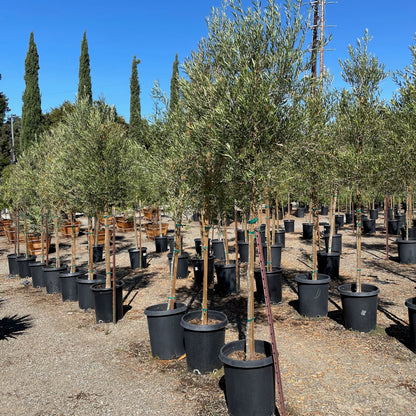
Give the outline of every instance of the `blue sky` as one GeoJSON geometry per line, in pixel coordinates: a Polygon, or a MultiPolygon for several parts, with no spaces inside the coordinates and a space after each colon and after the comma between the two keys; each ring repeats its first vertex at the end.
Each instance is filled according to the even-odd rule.
{"type": "MultiPolygon", "coordinates": [[[[14,0],[3,4],[0,14],[0,72],[2,76],[0,88],[9,99],[9,106],[14,114],[21,115],[22,97],[24,89],[24,61],[28,46],[29,34],[33,30],[40,58],[39,84],[42,96],[42,108],[45,112],[67,100],[73,101],[77,90],[80,47],[83,31],[87,30],[91,67],[91,73],[94,99],[104,96],[109,104],[115,105],[120,115],[129,118],[129,83],[133,54],[141,60],[138,70],[141,89],[142,116],[148,116],[154,111],[150,95],[153,82],[158,79],[163,90],[169,92],[172,63],[177,52],[181,63],[196,48],[199,40],[207,34],[206,19],[212,7],[219,7],[222,1],[186,0],[170,1],[166,0],[142,1],[74,0],[69,2],[37,0],[27,1],[14,0]]],[[[409,45],[413,43],[416,30],[416,2],[412,0],[338,0],[337,4],[326,4],[326,24],[335,26],[326,30],[334,36],[325,55],[325,64],[334,77],[334,86],[343,87],[338,60],[347,58],[347,44],[354,44],[367,27],[373,37],[369,48],[385,65],[387,70],[398,70],[410,63],[409,45]]],[[[384,98],[389,99],[395,90],[395,84],[387,79],[382,85],[384,98]]],[[[251,1],[243,0],[243,5],[250,5],[251,1]]]]}

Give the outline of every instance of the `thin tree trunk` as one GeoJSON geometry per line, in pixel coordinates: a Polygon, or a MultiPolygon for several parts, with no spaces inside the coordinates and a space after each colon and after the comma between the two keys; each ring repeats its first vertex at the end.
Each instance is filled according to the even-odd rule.
{"type": "Polygon", "coordinates": [[[276,241],[275,242],[276,228],[276,217],[274,211],[272,211],[272,219],[273,217],[272,224],[272,234],[271,232],[272,244],[274,245],[276,241]]]}
{"type": "Polygon", "coordinates": [[[162,237],[162,228],[161,211],[159,205],[158,207],[158,213],[159,229],[159,236],[162,237]]]}
{"type": "Polygon", "coordinates": [[[384,206],[385,220],[386,238],[386,260],[389,260],[389,241],[388,222],[388,211],[389,205],[388,196],[386,193],[385,198],[385,208],[384,206]]]}
{"type": "Polygon", "coordinates": [[[18,256],[20,255],[20,222],[19,209],[17,209],[16,218],[16,224],[15,243],[15,250],[18,256]]]}
{"type": "Polygon", "coordinates": [[[356,239],[357,243],[356,264],[357,265],[356,270],[356,291],[361,293],[361,280],[362,274],[361,267],[362,263],[361,254],[361,236],[362,216],[361,207],[362,203],[361,186],[360,182],[357,187],[357,207],[356,211],[357,213],[357,222],[356,239]]]}
{"type": "Polygon", "coordinates": [[[92,220],[91,216],[88,216],[88,245],[89,249],[88,264],[88,280],[93,280],[93,254],[94,236],[92,224],[92,220]]]}
{"type": "Polygon", "coordinates": [[[111,275],[110,252],[110,238],[109,221],[108,204],[107,200],[105,201],[104,216],[105,239],[105,256],[106,278],[106,288],[111,288],[111,275]]]}
{"type": "Polygon", "coordinates": [[[45,262],[44,261],[45,255],[45,237],[44,218],[44,212],[43,208],[41,209],[40,220],[41,239],[41,263],[45,262]]]}
{"type": "Polygon", "coordinates": [[[72,247],[72,258],[70,270],[70,273],[75,273],[76,271],[76,240],[75,223],[74,218],[75,216],[72,212],[71,217],[71,227],[72,247]]]}
{"type": "MultiPolygon", "coordinates": [[[[176,222],[176,237],[175,248],[173,251],[171,267],[172,272],[171,276],[170,295],[168,301],[168,310],[171,310],[175,308],[175,303],[176,283],[176,279],[178,264],[178,257],[180,252],[181,244],[181,224],[176,222]]],[[[182,217],[182,212],[179,213],[179,219],[183,218],[182,217]]]]}
{"type": "Polygon", "coordinates": [[[25,246],[25,250],[26,252],[25,255],[27,259],[29,256],[29,252],[28,235],[27,217],[27,211],[28,210],[24,209],[24,232],[25,246]]]}
{"type": "Polygon", "coordinates": [[[224,215],[223,223],[224,239],[225,248],[226,262],[227,266],[229,263],[229,253],[228,236],[227,231],[226,216],[224,215]]]}
{"type": "Polygon", "coordinates": [[[316,280],[318,272],[317,267],[317,252],[319,240],[319,226],[318,205],[318,201],[317,190],[315,186],[312,189],[312,202],[313,224],[313,231],[312,254],[312,260],[313,264],[312,277],[313,280],[316,280]]]}
{"type": "Polygon", "coordinates": [[[116,232],[116,215],[115,208],[113,205],[112,210],[112,255],[113,259],[112,264],[112,303],[113,321],[114,325],[117,321],[117,316],[116,283],[116,246],[115,242],[116,232]]]}
{"type": "Polygon", "coordinates": [[[56,267],[58,267],[58,269],[61,265],[60,252],[59,236],[58,219],[58,212],[57,210],[54,216],[54,223],[55,235],[56,255],[56,267]]]}
{"type": "MultiPolygon", "coordinates": [[[[136,249],[139,249],[138,233],[137,226],[136,212],[134,209],[134,229],[135,241],[136,249]]],[[[140,214],[140,207],[139,209],[139,216],[140,214]]],[[[141,264],[140,267],[141,269],[141,264]]]]}
{"type": "MultiPolygon", "coordinates": [[[[269,197],[267,196],[266,203],[266,228],[267,256],[267,269],[268,271],[272,271],[272,260],[271,249],[270,228],[270,212],[269,197]]],[[[266,188],[266,196],[267,194],[268,195],[268,191],[266,188]]]]}
{"type": "MultiPolygon", "coordinates": [[[[201,213],[201,220],[204,225],[202,244],[203,262],[204,266],[203,273],[203,287],[202,308],[201,321],[204,326],[208,323],[208,260],[209,262],[208,253],[209,229],[208,221],[207,220],[208,216],[206,211],[201,213]]],[[[206,198],[206,207],[207,205],[207,196],[206,198]]]]}
{"type": "Polygon", "coordinates": [[[239,265],[239,255],[238,234],[238,222],[237,207],[235,204],[234,208],[235,220],[235,251],[236,271],[236,288],[237,294],[238,294],[240,290],[240,286],[239,265]]]}
{"type": "Polygon", "coordinates": [[[275,200],[276,210],[276,231],[279,231],[280,227],[279,212],[279,207],[278,198],[277,195],[275,200]]]}
{"type": "Polygon", "coordinates": [[[47,267],[49,263],[49,228],[48,219],[49,213],[47,209],[46,214],[44,222],[45,220],[45,226],[46,244],[46,252],[45,263],[47,267]]]}

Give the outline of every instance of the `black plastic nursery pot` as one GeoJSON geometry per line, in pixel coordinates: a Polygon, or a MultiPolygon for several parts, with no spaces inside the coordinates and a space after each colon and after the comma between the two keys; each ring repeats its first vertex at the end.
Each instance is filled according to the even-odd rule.
{"type": "Polygon", "coordinates": [[[248,263],[249,249],[249,243],[244,241],[238,241],[238,245],[239,257],[240,261],[244,263],[248,263]]]}
{"type": "Polygon", "coordinates": [[[182,317],[181,321],[181,325],[184,329],[184,338],[187,363],[187,367],[189,371],[201,374],[209,373],[222,367],[222,363],[219,357],[219,352],[225,341],[225,330],[228,323],[228,319],[224,313],[219,311],[208,310],[208,320],[219,321],[210,325],[199,325],[190,322],[201,317],[201,311],[197,311],[189,312],[182,317]]]}
{"type": "Polygon", "coordinates": [[[328,291],[330,279],[328,275],[318,273],[317,279],[313,280],[310,275],[306,273],[296,275],[295,280],[297,282],[298,286],[299,313],[304,316],[309,317],[323,317],[328,315],[328,291]]]}
{"type": "Polygon", "coordinates": [[[245,230],[239,229],[237,229],[237,241],[243,241],[244,243],[245,239],[245,230]]]}
{"type": "Polygon", "coordinates": [[[215,239],[213,239],[211,243],[212,245],[212,253],[214,256],[216,260],[224,260],[225,258],[225,251],[224,244],[223,240],[215,239]]]}
{"type": "Polygon", "coordinates": [[[92,280],[88,279],[88,276],[81,276],[76,279],[76,283],[78,287],[78,296],[79,308],[85,310],[94,309],[94,297],[91,289],[92,285],[99,284],[104,284],[106,279],[104,275],[98,275],[94,274],[92,280]]]}
{"type": "Polygon", "coordinates": [[[155,245],[155,249],[156,253],[159,253],[168,251],[168,243],[167,236],[156,236],[154,237],[155,245]]]}
{"type": "Polygon", "coordinates": [[[398,214],[394,217],[398,220],[398,224],[399,230],[402,226],[403,228],[406,224],[406,215],[404,214],[398,214]]]}
{"type": "Polygon", "coordinates": [[[362,221],[362,224],[363,234],[372,234],[376,232],[376,223],[375,219],[364,218],[362,221]]]}
{"type": "MultiPolygon", "coordinates": [[[[270,302],[272,304],[276,304],[281,303],[282,299],[282,287],[283,273],[281,268],[274,270],[270,271],[266,271],[266,275],[268,287],[270,302]]],[[[254,274],[257,289],[255,295],[256,300],[260,303],[265,303],[264,291],[261,273],[261,269],[255,269],[254,274]]]]}
{"type": "MultiPolygon", "coordinates": [[[[178,255],[178,260],[176,276],[177,279],[183,279],[188,277],[188,261],[189,255],[187,252],[183,252],[178,255]]],[[[171,273],[172,264],[172,261],[173,253],[168,253],[169,269],[171,273]]]]}
{"type": "Polygon", "coordinates": [[[237,360],[229,357],[233,353],[239,351],[246,352],[246,340],[239,340],[225,344],[221,349],[219,355],[221,361],[224,365],[225,393],[228,410],[230,415],[237,416],[270,416],[275,414],[275,384],[272,348],[269,342],[259,340],[255,340],[255,353],[265,354],[265,358],[258,360],[237,360]]]}
{"type": "Polygon", "coordinates": [[[387,219],[389,220],[393,219],[393,210],[392,208],[388,208],[387,213],[387,219]]]}
{"type": "Polygon", "coordinates": [[[32,280],[32,284],[34,288],[40,288],[45,287],[45,284],[43,274],[43,269],[46,265],[46,263],[37,261],[29,263],[29,267],[31,271],[32,280]]]}
{"type": "Polygon", "coordinates": [[[321,206],[320,215],[324,216],[328,215],[329,211],[329,207],[327,206],[321,206]]]}
{"type": "Polygon", "coordinates": [[[416,264],[416,240],[409,240],[397,239],[399,259],[400,264],[416,264]]]}
{"type": "MultiPolygon", "coordinates": [[[[202,285],[203,283],[204,266],[204,262],[203,258],[193,259],[193,266],[195,282],[198,285],[202,285]]],[[[208,261],[208,284],[212,284],[214,280],[214,263],[215,259],[214,256],[209,256],[208,261]]]]}
{"type": "Polygon", "coordinates": [[[25,256],[23,255],[18,255],[15,253],[13,254],[8,254],[7,256],[8,260],[9,272],[10,275],[18,275],[19,273],[18,265],[17,263],[17,259],[22,258],[25,256]]]}
{"type": "Polygon", "coordinates": [[[36,256],[34,255],[30,255],[32,256],[25,257],[25,256],[17,258],[16,260],[18,268],[18,273],[21,279],[22,278],[27,278],[31,277],[31,271],[30,273],[29,263],[31,263],[35,261],[36,260],[36,256]]]}
{"type": "Polygon", "coordinates": [[[391,235],[397,235],[400,233],[399,222],[397,219],[389,219],[388,222],[388,233],[391,235]]]}
{"type": "MultiPolygon", "coordinates": [[[[332,239],[331,251],[334,252],[342,253],[342,234],[333,234],[332,239]]],[[[329,235],[324,235],[325,246],[325,250],[328,254],[329,248],[329,235]]]]}
{"type": "Polygon", "coordinates": [[[405,305],[406,305],[408,309],[409,323],[409,333],[410,343],[413,350],[416,350],[416,297],[412,298],[410,298],[405,301],[405,305]]]}
{"type": "Polygon", "coordinates": [[[345,214],[345,224],[352,224],[354,219],[354,217],[352,212],[348,212],[346,213],[345,214]]]}
{"type": "Polygon", "coordinates": [[[61,281],[58,275],[67,271],[67,266],[62,266],[60,267],[43,267],[43,275],[46,288],[46,291],[48,294],[61,293],[62,289],[61,285],[61,281]]]}
{"type": "Polygon", "coordinates": [[[377,220],[378,218],[378,209],[370,209],[369,212],[370,219],[372,219],[377,220]]]}
{"type": "Polygon", "coordinates": [[[297,218],[304,218],[305,210],[305,208],[303,207],[298,207],[297,210],[296,214],[297,218]]]}
{"type": "Polygon", "coordinates": [[[144,312],[147,317],[149,335],[151,346],[152,356],[163,360],[167,360],[181,357],[185,353],[184,340],[184,330],[181,324],[181,320],[186,311],[187,307],[184,303],[175,303],[175,307],[171,310],[167,310],[168,303],[153,305],[146,308],[144,312]]]}
{"type": "Polygon", "coordinates": [[[95,263],[102,262],[103,260],[103,253],[104,245],[102,244],[98,244],[100,245],[94,245],[93,248],[93,262],[95,263]]]}
{"type": "MultiPolygon", "coordinates": [[[[168,235],[167,238],[168,244],[168,248],[171,254],[172,253],[173,253],[174,248],[175,250],[176,240],[176,236],[174,235],[168,235]]],[[[180,248],[182,251],[183,245],[183,236],[181,236],[181,244],[180,248]]]]}
{"type": "MultiPolygon", "coordinates": [[[[91,290],[93,294],[94,300],[94,306],[96,318],[96,323],[106,323],[113,322],[113,287],[107,288],[106,289],[105,284],[96,284],[91,286],[91,290]]],[[[123,316],[123,290],[124,282],[116,282],[116,321],[120,320],[123,316]]]]}
{"type": "Polygon", "coordinates": [[[357,293],[355,284],[343,284],[338,287],[338,291],[340,292],[344,319],[344,324],[346,328],[362,332],[368,332],[376,328],[377,314],[377,303],[379,290],[376,286],[367,284],[362,284],[362,291],[357,293]]]}
{"type": "MultiPolygon", "coordinates": [[[[271,264],[273,269],[277,269],[281,267],[281,259],[282,245],[280,244],[272,244],[271,247],[271,264]]],[[[267,244],[263,244],[263,256],[265,264],[267,265],[270,260],[268,259],[268,255],[267,244]]]]}
{"type": "MultiPolygon", "coordinates": [[[[408,236],[407,240],[416,240],[416,229],[415,227],[411,227],[409,228],[408,229],[408,233],[407,231],[408,236]]],[[[403,240],[407,239],[406,238],[406,229],[404,226],[401,230],[401,235],[403,240]]]]}
{"type": "Polygon", "coordinates": [[[147,266],[147,247],[142,247],[141,250],[141,266],[140,263],[140,249],[132,248],[134,249],[128,249],[129,256],[130,262],[130,267],[133,269],[138,269],[142,268],[146,268],[147,266]]]}
{"type": "Polygon", "coordinates": [[[302,223],[302,229],[303,233],[302,234],[302,238],[306,240],[309,240],[313,238],[313,224],[311,223],[302,223]]]}
{"type": "Polygon", "coordinates": [[[236,263],[225,264],[224,262],[219,262],[214,264],[217,277],[217,284],[216,289],[220,294],[224,295],[233,294],[237,292],[236,285],[236,263]]]}
{"type": "MultiPolygon", "coordinates": [[[[329,236],[330,230],[330,224],[328,223],[321,223],[319,224],[324,226],[324,234],[328,234],[329,236]]],[[[338,234],[339,230],[339,225],[337,224],[335,224],[335,234],[338,234]]]]}
{"type": "MultiPolygon", "coordinates": [[[[200,238],[195,238],[194,240],[195,244],[195,248],[196,252],[197,255],[202,256],[202,239],[200,238]]],[[[208,253],[211,253],[211,240],[209,237],[208,242],[208,253]]]]}
{"type": "Polygon", "coordinates": [[[295,230],[295,221],[293,220],[284,220],[284,224],[285,232],[290,233],[294,232],[295,230]]]}
{"type": "Polygon", "coordinates": [[[340,256],[340,252],[334,252],[328,253],[321,251],[317,252],[318,266],[318,273],[322,274],[327,275],[332,278],[336,278],[339,277],[340,256]]]}
{"type": "Polygon", "coordinates": [[[342,228],[344,225],[344,215],[342,214],[338,214],[336,215],[335,216],[335,225],[339,227],[337,228],[342,228]]]}
{"type": "Polygon", "coordinates": [[[59,276],[61,283],[62,301],[78,301],[78,286],[75,280],[81,277],[81,276],[85,276],[86,272],[83,270],[79,270],[72,273],[68,272],[60,273],[59,276]]]}
{"type": "MultiPolygon", "coordinates": [[[[285,230],[278,230],[280,231],[275,231],[275,243],[278,244],[282,244],[282,247],[285,248],[285,230]]],[[[270,235],[272,239],[272,232],[270,232],[270,235]]]]}

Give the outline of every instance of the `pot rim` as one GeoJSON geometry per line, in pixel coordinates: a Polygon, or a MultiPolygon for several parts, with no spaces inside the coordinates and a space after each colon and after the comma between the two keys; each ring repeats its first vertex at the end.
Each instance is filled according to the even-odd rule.
{"type": "MultiPolygon", "coordinates": [[[[136,248],[132,248],[128,249],[128,252],[140,252],[140,249],[136,248]]],[[[143,247],[141,248],[142,252],[145,251],[147,251],[147,247],[143,247]]]]}
{"type": "Polygon", "coordinates": [[[210,332],[225,329],[228,323],[228,319],[224,312],[213,310],[207,310],[208,318],[215,319],[220,319],[222,322],[210,325],[200,325],[192,324],[188,321],[192,319],[200,317],[202,311],[196,311],[191,311],[182,316],[181,323],[180,323],[183,328],[189,330],[196,332],[210,332]]]}
{"type": "Polygon", "coordinates": [[[318,279],[315,280],[310,277],[310,273],[300,273],[295,276],[295,280],[297,283],[314,285],[327,284],[329,283],[331,279],[330,276],[326,275],[327,274],[318,273],[318,279]]]}
{"type": "Polygon", "coordinates": [[[416,244],[416,240],[410,240],[412,239],[406,240],[404,240],[400,238],[396,240],[396,243],[399,244],[416,244]]]}
{"type": "Polygon", "coordinates": [[[28,261],[32,261],[36,259],[36,255],[31,255],[27,257],[26,258],[23,254],[23,257],[17,257],[16,260],[18,262],[28,261]]]}
{"type": "MultiPolygon", "coordinates": [[[[229,354],[235,351],[245,351],[246,342],[245,338],[241,340],[234,341],[224,344],[221,348],[219,354],[220,360],[226,365],[239,368],[248,368],[246,369],[264,367],[273,364],[273,358],[272,354],[267,356],[268,357],[258,360],[251,360],[245,361],[237,360],[229,358],[229,354]]],[[[266,344],[272,351],[271,344],[267,341],[259,340],[255,340],[255,352],[265,353],[265,348],[266,344]]]]}
{"type": "Polygon", "coordinates": [[[356,292],[352,290],[352,287],[356,284],[354,283],[346,283],[348,284],[343,284],[339,286],[337,288],[341,295],[345,296],[356,297],[369,297],[376,296],[378,295],[380,291],[378,287],[374,285],[368,284],[362,284],[362,292],[356,292]]]}
{"type": "Polygon", "coordinates": [[[185,313],[187,309],[187,305],[183,303],[177,302],[175,302],[175,308],[171,310],[166,310],[168,303],[162,303],[154,305],[149,306],[145,308],[144,313],[147,316],[154,317],[158,317],[174,315],[178,314],[185,313]]]}
{"type": "Polygon", "coordinates": [[[44,267],[43,270],[45,272],[50,272],[63,271],[67,270],[67,266],[53,267],[52,267],[46,266],[48,267],[44,267]]]}
{"type": "Polygon", "coordinates": [[[74,272],[73,273],[69,272],[59,273],[59,277],[62,278],[67,278],[76,277],[76,278],[80,276],[84,275],[88,272],[85,270],[81,269],[74,272]]]}
{"type": "MultiPolygon", "coordinates": [[[[91,290],[97,292],[105,292],[112,291],[113,289],[112,287],[108,288],[104,287],[105,288],[98,287],[99,286],[100,286],[104,283],[96,283],[91,286],[91,290]],[[97,286],[97,287],[93,287],[96,286],[97,286]]],[[[121,288],[123,288],[125,284],[123,281],[119,281],[117,282],[116,283],[116,289],[121,288]]]]}
{"type": "Polygon", "coordinates": [[[416,310],[416,297],[411,297],[413,298],[408,298],[405,302],[405,304],[409,309],[416,310]]]}
{"type": "Polygon", "coordinates": [[[76,283],[83,284],[96,284],[101,282],[105,282],[105,276],[103,275],[98,274],[94,273],[94,277],[92,280],[88,279],[88,275],[80,276],[76,279],[76,283]]]}

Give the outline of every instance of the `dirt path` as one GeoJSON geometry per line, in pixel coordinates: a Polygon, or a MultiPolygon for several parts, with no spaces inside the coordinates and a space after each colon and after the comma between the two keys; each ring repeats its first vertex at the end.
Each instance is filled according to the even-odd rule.
{"type": "MultiPolygon", "coordinates": [[[[126,282],[126,315],[116,324],[95,324],[95,314],[81,311],[77,303],[63,302],[60,295],[48,295],[42,290],[23,285],[23,279],[9,279],[6,255],[12,250],[0,236],[0,324],[7,335],[8,324],[21,325],[22,333],[11,331],[10,337],[0,336],[0,365],[2,373],[0,381],[0,415],[227,415],[221,383],[222,371],[204,376],[193,375],[186,370],[186,360],[162,361],[151,358],[144,308],[152,304],[165,302],[169,284],[166,254],[155,255],[153,242],[146,241],[152,264],[144,273],[130,271],[127,250],[133,243],[134,233],[118,235],[117,275],[126,282]]],[[[329,318],[311,319],[301,317],[296,310],[297,295],[294,277],[297,272],[307,270],[311,244],[300,239],[303,219],[296,219],[295,233],[286,235],[286,247],[281,258],[284,271],[283,303],[273,307],[285,398],[288,414],[293,416],[320,415],[352,416],[357,415],[415,416],[416,412],[416,356],[407,345],[407,308],[403,305],[406,298],[415,295],[416,266],[399,265],[395,260],[384,261],[383,247],[385,236],[380,231],[373,237],[364,237],[365,247],[363,268],[365,282],[376,284],[380,289],[377,329],[368,335],[345,330],[342,324],[341,304],[336,288],[340,283],[351,280],[355,266],[353,247],[355,238],[348,226],[343,229],[343,253],[341,257],[341,277],[330,286],[329,318]]],[[[226,342],[244,336],[245,327],[246,283],[243,278],[241,295],[221,297],[210,287],[210,307],[223,310],[229,319],[226,342]]],[[[200,293],[193,288],[191,271],[189,277],[178,282],[177,298],[195,308],[199,307],[200,293]]],[[[268,339],[267,322],[264,306],[256,305],[257,339],[268,339]]],[[[198,236],[198,223],[190,223],[184,233],[184,246],[193,255],[194,238],[198,236]]],[[[79,236],[80,261],[85,260],[86,251],[85,236],[79,236]]],[[[63,258],[69,259],[69,240],[64,240],[63,258]]],[[[392,256],[397,255],[393,245],[392,256]]],[[[382,219],[378,221],[381,230],[382,219]]]]}

